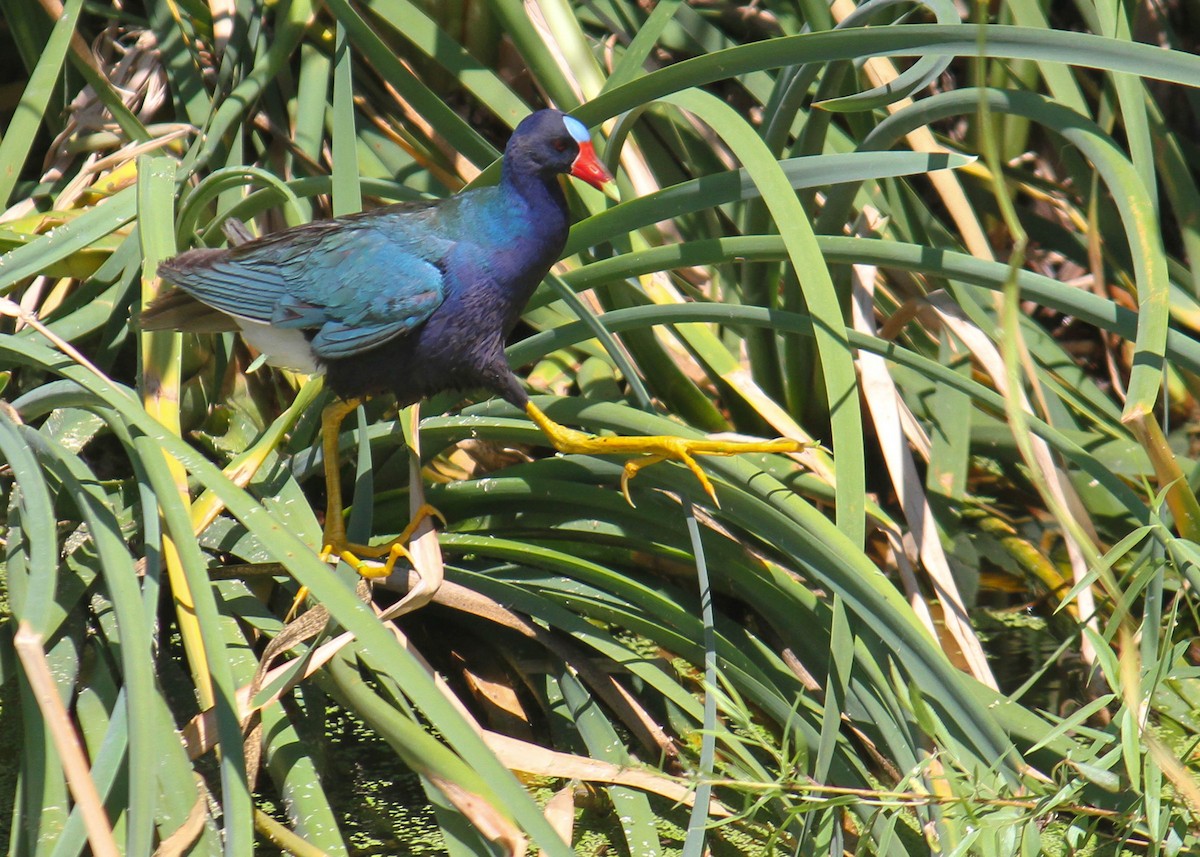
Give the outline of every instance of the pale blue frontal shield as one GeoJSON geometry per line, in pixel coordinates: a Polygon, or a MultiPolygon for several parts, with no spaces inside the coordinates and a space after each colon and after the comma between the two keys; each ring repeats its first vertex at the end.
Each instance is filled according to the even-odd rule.
{"type": "Polygon", "coordinates": [[[586,127],[578,120],[570,116],[564,116],[563,121],[565,126],[572,137],[579,144],[591,142],[589,133],[586,127]]]}

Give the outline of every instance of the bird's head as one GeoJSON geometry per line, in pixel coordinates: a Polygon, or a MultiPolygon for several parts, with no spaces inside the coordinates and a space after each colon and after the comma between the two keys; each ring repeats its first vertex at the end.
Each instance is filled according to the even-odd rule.
{"type": "Polygon", "coordinates": [[[506,159],[530,171],[546,175],[569,174],[584,181],[613,198],[617,198],[613,176],[598,159],[586,127],[580,121],[557,110],[545,109],[531,114],[520,123],[511,138],[506,150],[506,159]]]}

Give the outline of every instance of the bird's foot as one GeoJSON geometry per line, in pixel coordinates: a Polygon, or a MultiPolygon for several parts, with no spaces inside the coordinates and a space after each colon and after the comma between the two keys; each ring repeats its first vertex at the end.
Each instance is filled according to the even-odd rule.
{"type": "Polygon", "coordinates": [[[784,438],[767,441],[731,441],[704,439],[688,439],[671,436],[600,437],[568,428],[552,420],[530,402],[526,407],[527,415],[547,436],[554,448],[561,452],[571,454],[631,454],[641,456],[627,461],[622,474],[621,489],[626,500],[634,506],[628,487],[629,482],[641,469],[666,460],[682,462],[693,473],[714,504],[719,505],[713,484],[696,462],[695,456],[702,455],[730,456],[746,453],[785,453],[802,451],[810,445],[803,442],[784,438]]]}
{"type": "Polygon", "coordinates": [[[447,522],[443,514],[427,502],[421,506],[405,529],[397,537],[378,545],[366,545],[347,542],[342,521],[327,522],[322,555],[328,562],[334,557],[346,562],[359,574],[369,580],[390,576],[397,561],[402,557],[412,563],[412,557],[408,550],[407,545],[422,522],[428,518],[436,518],[445,526],[447,522]],[[383,563],[366,561],[384,559],[383,563]]]}
{"type": "MultiPolygon", "coordinates": [[[[427,503],[422,505],[404,530],[393,539],[378,545],[366,545],[349,542],[346,538],[344,524],[340,518],[335,521],[327,521],[321,550],[317,557],[324,563],[343,561],[362,577],[368,579],[382,579],[391,575],[398,560],[402,557],[411,563],[413,559],[407,545],[423,521],[429,518],[436,518],[445,526],[447,522],[445,516],[436,508],[427,503]]],[[[308,587],[301,587],[288,614],[288,621],[296,613],[308,595],[308,587]]]]}

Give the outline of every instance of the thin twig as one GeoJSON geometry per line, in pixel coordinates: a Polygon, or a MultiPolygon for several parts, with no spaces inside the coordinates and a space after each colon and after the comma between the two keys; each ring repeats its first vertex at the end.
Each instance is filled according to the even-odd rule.
{"type": "Polygon", "coordinates": [[[14,646],[57,751],[70,792],[81,813],[92,852],[97,857],[120,857],[120,853],[100,796],[90,772],[90,768],[78,735],[59,694],[45,655],[42,636],[26,621],[21,621],[14,637],[14,646]]]}

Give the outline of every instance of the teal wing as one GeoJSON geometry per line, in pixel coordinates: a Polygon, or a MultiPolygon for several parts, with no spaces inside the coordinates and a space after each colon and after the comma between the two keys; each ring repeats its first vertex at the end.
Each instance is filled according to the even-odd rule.
{"type": "Polygon", "coordinates": [[[161,264],[159,274],[201,302],[231,316],[310,333],[312,351],[321,358],[338,359],[371,349],[422,324],[444,300],[448,285],[443,262],[455,242],[438,237],[437,206],[406,204],[330,221],[320,221],[242,244],[229,250],[194,250],[161,264]]]}

